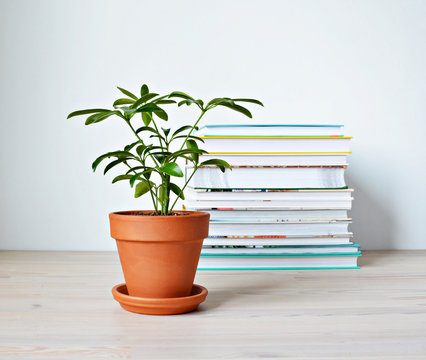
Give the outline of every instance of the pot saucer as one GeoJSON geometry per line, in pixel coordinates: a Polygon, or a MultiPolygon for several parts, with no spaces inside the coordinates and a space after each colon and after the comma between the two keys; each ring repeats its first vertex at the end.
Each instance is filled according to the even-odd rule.
{"type": "Polygon", "coordinates": [[[114,299],[119,302],[122,308],[128,311],[141,314],[156,315],[168,315],[184,313],[192,311],[196,309],[200,303],[204,301],[208,293],[207,289],[200,285],[194,284],[191,291],[191,295],[186,297],[166,298],[145,298],[129,296],[126,285],[127,284],[123,283],[113,287],[112,292],[114,299]]]}

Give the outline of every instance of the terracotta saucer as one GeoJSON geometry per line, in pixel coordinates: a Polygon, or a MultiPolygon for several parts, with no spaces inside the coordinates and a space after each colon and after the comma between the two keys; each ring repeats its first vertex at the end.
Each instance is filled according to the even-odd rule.
{"type": "Polygon", "coordinates": [[[201,303],[205,300],[208,293],[207,289],[200,285],[194,284],[191,291],[191,295],[186,297],[168,298],[144,298],[129,296],[126,285],[127,284],[123,283],[113,287],[112,292],[114,299],[119,302],[122,308],[128,311],[141,314],[156,315],[169,315],[189,312],[195,310],[198,306],[201,303]]]}

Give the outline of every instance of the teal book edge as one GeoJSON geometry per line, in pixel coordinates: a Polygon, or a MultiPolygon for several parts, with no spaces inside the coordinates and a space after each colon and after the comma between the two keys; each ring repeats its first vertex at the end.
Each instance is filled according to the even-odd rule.
{"type": "Polygon", "coordinates": [[[227,267],[221,268],[197,268],[197,270],[205,271],[208,270],[323,270],[344,269],[360,269],[359,265],[353,267],[266,267],[262,268],[250,267],[239,267],[237,268],[231,267],[225,268],[227,267]]]}
{"type": "Polygon", "coordinates": [[[333,253],[313,254],[309,253],[295,254],[285,254],[287,253],[279,254],[225,254],[227,253],[219,254],[201,254],[200,257],[218,257],[222,258],[226,257],[235,258],[267,258],[278,257],[282,258],[287,257],[330,257],[353,256],[362,256],[360,251],[352,253],[333,253]]]}

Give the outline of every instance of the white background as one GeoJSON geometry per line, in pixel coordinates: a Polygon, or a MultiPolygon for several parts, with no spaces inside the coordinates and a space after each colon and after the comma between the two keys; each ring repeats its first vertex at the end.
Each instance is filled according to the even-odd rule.
{"type": "MultiPolygon", "coordinates": [[[[354,136],[347,181],[356,190],[352,216],[354,220],[351,230],[364,249],[426,249],[425,232],[425,75],[426,1],[160,1],[1,1],[0,9],[1,80],[0,84],[1,152],[1,214],[0,249],[113,250],[116,244],[109,238],[108,211],[149,208],[149,198],[134,199],[127,183],[111,184],[112,175],[92,174],[91,163],[99,154],[120,148],[132,140],[131,134],[119,119],[111,119],[96,125],[85,127],[83,118],[65,120],[68,113],[78,109],[109,106],[120,93],[114,89],[117,85],[137,91],[144,81],[156,92],[184,91],[198,98],[207,99],[218,96],[259,98],[266,108],[254,109],[254,122],[313,123],[344,124],[348,135],[354,136]]],[[[247,122],[242,115],[226,110],[208,114],[205,122],[247,122]]],[[[171,110],[172,126],[193,119],[196,114],[192,109],[182,109],[177,113],[171,110]]]]}

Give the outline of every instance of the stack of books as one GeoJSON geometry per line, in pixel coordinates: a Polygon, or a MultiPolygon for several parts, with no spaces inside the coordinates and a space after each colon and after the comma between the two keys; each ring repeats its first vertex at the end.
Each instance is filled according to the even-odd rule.
{"type": "MultiPolygon", "coordinates": [[[[351,207],[353,190],[347,188],[344,177],[351,138],[343,135],[343,125],[295,125],[271,124],[267,125],[206,125],[196,133],[204,140],[203,148],[209,153],[201,156],[201,161],[217,158],[227,161],[232,167],[232,171],[227,170],[223,174],[218,167],[202,166],[194,175],[185,191],[185,206],[187,210],[205,211],[211,214],[209,236],[205,239],[198,269],[303,269],[358,268],[357,259],[361,254],[359,245],[352,242],[353,234],[347,229],[351,221],[347,212],[351,207]]],[[[186,172],[187,176],[191,175],[193,168],[187,163],[186,172]]]]}

